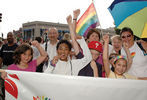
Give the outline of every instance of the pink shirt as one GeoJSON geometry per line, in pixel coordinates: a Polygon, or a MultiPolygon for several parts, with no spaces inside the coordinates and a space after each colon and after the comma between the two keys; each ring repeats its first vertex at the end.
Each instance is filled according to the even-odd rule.
{"type": "Polygon", "coordinates": [[[33,60],[28,64],[28,68],[24,69],[19,68],[16,64],[11,64],[9,67],[8,65],[8,70],[12,70],[23,71],[36,72],[37,60],[35,60],[37,59],[33,60]]]}

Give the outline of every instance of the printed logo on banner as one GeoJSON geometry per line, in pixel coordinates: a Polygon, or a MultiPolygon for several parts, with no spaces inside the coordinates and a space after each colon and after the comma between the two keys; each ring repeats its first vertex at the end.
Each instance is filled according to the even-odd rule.
{"type": "MultiPolygon", "coordinates": [[[[18,97],[18,90],[17,86],[11,79],[7,78],[5,80],[5,90],[10,94],[17,99],[18,97]]],[[[9,76],[18,80],[19,80],[18,76],[15,74],[8,74],[9,76]]]]}
{"type": "Polygon", "coordinates": [[[33,95],[33,100],[52,100],[49,98],[44,96],[40,96],[34,97],[33,95]]]}

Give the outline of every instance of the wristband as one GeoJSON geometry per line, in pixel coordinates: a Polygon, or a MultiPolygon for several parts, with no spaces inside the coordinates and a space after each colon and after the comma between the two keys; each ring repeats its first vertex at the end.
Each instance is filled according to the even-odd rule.
{"type": "Polygon", "coordinates": [[[77,20],[77,18],[72,19],[75,20],[77,20]]]}

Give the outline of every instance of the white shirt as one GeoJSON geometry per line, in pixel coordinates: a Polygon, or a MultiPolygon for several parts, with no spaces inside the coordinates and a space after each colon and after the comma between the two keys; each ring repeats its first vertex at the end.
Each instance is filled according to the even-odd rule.
{"type": "MultiPolygon", "coordinates": [[[[57,55],[56,51],[56,47],[58,42],[56,44],[52,45],[50,42],[50,40],[47,44],[47,53],[49,57],[49,60],[53,60],[51,59],[55,58],[53,57],[57,55]]],[[[43,48],[45,49],[46,42],[45,44],[44,42],[43,48]]]]}
{"type": "MultiPolygon", "coordinates": [[[[132,65],[128,72],[130,75],[133,75],[137,77],[147,77],[147,56],[144,56],[143,52],[137,44],[135,41],[134,44],[130,49],[129,47],[130,53],[133,53],[134,51],[135,55],[132,59],[133,59],[132,65]]],[[[126,54],[123,48],[122,47],[121,54],[125,56],[126,56],[126,54]]]]}
{"type": "MultiPolygon", "coordinates": [[[[33,59],[36,59],[39,55],[40,57],[40,53],[37,48],[31,45],[31,46],[33,50],[33,59]]],[[[42,46],[41,43],[40,45],[42,46]]]]}
{"type": "Polygon", "coordinates": [[[80,39],[80,41],[78,41],[83,51],[84,57],[81,59],[76,59],[70,60],[69,58],[67,62],[59,60],[58,61],[55,67],[54,67],[49,64],[48,68],[45,70],[45,73],[62,74],[60,75],[78,75],[79,71],[87,65],[92,59],[92,57],[89,49],[84,39],[85,38],[80,39]]]}
{"type": "Polygon", "coordinates": [[[114,49],[113,50],[113,46],[109,44],[109,55],[112,53],[116,53],[114,49]]]}

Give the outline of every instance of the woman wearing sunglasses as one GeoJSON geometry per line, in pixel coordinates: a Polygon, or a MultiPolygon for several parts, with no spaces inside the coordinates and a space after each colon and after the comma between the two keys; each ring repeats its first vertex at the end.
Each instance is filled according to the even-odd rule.
{"type": "MultiPolygon", "coordinates": [[[[123,42],[127,43],[131,54],[132,55],[132,59],[133,59],[132,65],[128,71],[128,73],[137,77],[147,77],[147,56],[145,56],[142,50],[136,42],[135,40],[134,42],[134,37],[133,32],[130,28],[126,27],[125,27],[121,30],[120,34],[122,41],[123,42]]],[[[125,56],[126,56],[126,54],[124,50],[124,48],[121,49],[121,54],[125,56]]]]}

